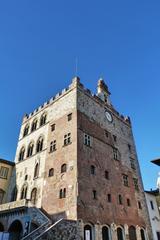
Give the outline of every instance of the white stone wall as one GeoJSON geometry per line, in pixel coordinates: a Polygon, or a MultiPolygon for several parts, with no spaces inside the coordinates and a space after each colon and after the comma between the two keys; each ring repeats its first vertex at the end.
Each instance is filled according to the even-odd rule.
{"type": "Polygon", "coordinates": [[[152,226],[152,230],[154,238],[154,240],[157,240],[157,233],[155,232],[160,232],[160,216],[156,200],[156,197],[153,195],[149,193],[145,193],[146,201],[147,201],[147,205],[149,213],[151,225],[152,226]],[[150,200],[151,201],[153,202],[154,209],[151,208],[150,200]]]}
{"type": "MultiPolygon", "coordinates": [[[[51,103],[45,106],[45,107],[32,115],[29,115],[29,119],[25,118],[23,121],[20,132],[15,159],[16,165],[16,181],[18,189],[18,193],[17,200],[20,199],[22,187],[25,182],[28,184],[27,199],[30,199],[32,190],[35,186],[38,190],[38,200],[36,206],[41,208],[42,192],[44,183],[45,169],[45,163],[46,159],[47,151],[49,151],[48,135],[48,131],[50,131],[49,122],[60,118],[66,114],[72,113],[72,110],[76,108],[76,89],[74,84],[72,84],[69,90],[64,92],[63,94],[58,97],[51,103]],[[30,134],[30,129],[28,135],[23,138],[23,134],[26,124],[29,124],[31,130],[31,124],[35,118],[38,119],[37,130],[31,133],[30,134]],[[40,136],[44,137],[43,151],[39,153],[36,153],[36,145],[37,141],[40,136]],[[34,142],[34,149],[33,154],[30,158],[26,158],[27,150],[28,146],[31,141],[34,142]],[[44,112],[47,113],[47,120],[45,125],[39,128],[40,117],[44,112]],[[24,146],[26,150],[25,152],[25,156],[24,160],[20,162],[18,161],[20,149],[24,146]],[[34,170],[36,163],[40,163],[39,177],[34,180],[34,170]],[[27,181],[24,180],[26,173],[28,177],[27,181]]],[[[63,144],[63,138],[62,141],[63,144]]]]}

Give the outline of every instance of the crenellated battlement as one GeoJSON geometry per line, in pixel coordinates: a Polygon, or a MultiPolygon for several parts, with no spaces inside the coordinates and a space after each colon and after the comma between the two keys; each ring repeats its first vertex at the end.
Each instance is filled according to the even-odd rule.
{"type": "Polygon", "coordinates": [[[57,101],[57,100],[65,95],[71,90],[75,88],[78,85],[83,85],[81,84],[80,83],[80,79],[79,77],[75,77],[72,79],[72,83],[66,88],[62,90],[62,91],[58,93],[50,99],[36,109],[32,112],[28,114],[25,114],[23,118],[23,123],[24,123],[32,117],[36,115],[50,105],[57,101]]]}
{"type": "MultiPolygon", "coordinates": [[[[130,118],[128,116],[124,116],[120,114],[114,108],[112,104],[108,104],[102,100],[100,96],[97,94],[92,93],[90,89],[85,88],[83,84],[80,82],[80,78],[78,77],[74,77],[72,80],[72,82],[68,87],[64,89],[60,92],[58,93],[50,99],[36,109],[32,112],[29,114],[25,114],[23,118],[23,123],[24,123],[34,116],[38,114],[40,112],[46,108],[50,105],[52,104],[62,97],[67,93],[73,89],[77,87],[83,91],[94,100],[101,104],[105,105],[120,118],[124,121],[129,124],[131,124],[130,118]]],[[[103,83],[104,84],[105,84],[104,80],[103,83]]],[[[99,80],[98,83],[99,85],[99,80]]],[[[107,89],[108,91],[108,86],[107,89]]],[[[105,86],[107,86],[106,84],[105,86]]]]}

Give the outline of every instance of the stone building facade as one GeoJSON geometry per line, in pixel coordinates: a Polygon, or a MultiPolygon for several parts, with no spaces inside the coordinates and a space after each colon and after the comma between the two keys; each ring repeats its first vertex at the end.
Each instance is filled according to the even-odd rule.
{"type": "MultiPolygon", "coordinates": [[[[8,201],[12,208],[12,221],[5,222],[5,219],[11,219],[10,212],[8,205],[4,206],[0,206],[0,223],[5,226],[5,230],[11,232],[14,240],[15,221],[19,212],[21,217],[17,220],[20,227],[20,234],[16,233],[16,239],[20,238],[24,235],[24,239],[38,239],[30,233],[27,238],[24,233],[25,226],[28,224],[27,233],[31,232],[35,233],[41,229],[39,236],[43,235],[43,231],[48,235],[48,239],[52,239],[52,234],[55,228],[54,223],[52,229],[52,223],[62,219],[70,221],[68,225],[70,229],[72,224],[75,233],[75,226],[77,226],[75,239],[66,234],[72,231],[66,229],[64,239],[105,240],[122,240],[126,239],[135,240],[152,240],[152,234],[145,200],[143,187],[132,130],[131,123],[129,117],[124,117],[117,112],[111,103],[110,98],[110,93],[107,86],[101,78],[98,82],[97,95],[92,94],[89,90],[84,88],[78,77],[74,77],[70,86],[30,114],[24,116],[21,128],[16,154],[15,161],[16,165],[9,191],[8,201]],[[34,213],[34,221],[30,218],[31,212],[31,208],[34,213]],[[45,229],[42,230],[43,221],[46,225],[45,229]],[[15,204],[19,201],[19,205],[15,204]]],[[[62,226],[56,229],[62,230],[62,226]]],[[[56,223],[60,226],[60,222],[56,223]]]]}
{"type": "Polygon", "coordinates": [[[146,196],[147,205],[149,213],[150,220],[153,234],[153,239],[156,240],[160,240],[160,215],[157,203],[157,196],[159,196],[159,191],[158,189],[156,190],[145,191],[145,198],[146,196]]]}
{"type": "Polygon", "coordinates": [[[0,159],[0,204],[5,203],[7,200],[8,189],[9,185],[13,170],[15,165],[14,162],[8,161],[9,160],[0,159]]]}

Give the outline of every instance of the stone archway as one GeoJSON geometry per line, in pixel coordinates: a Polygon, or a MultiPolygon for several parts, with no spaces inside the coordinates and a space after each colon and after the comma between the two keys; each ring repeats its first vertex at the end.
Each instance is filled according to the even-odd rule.
{"type": "Polygon", "coordinates": [[[120,240],[124,240],[123,233],[123,229],[120,227],[118,227],[117,230],[117,239],[120,240]]]}
{"type": "Polygon", "coordinates": [[[145,232],[144,229],[141,229],[140,232],[141,236],[141,240],[146,240],[145,236],[145,232]]]}
{"type": "Polygon", "coordinates": [[[8,233],[9,231],[10,237],[9,239],[12,240],[20,240],[23,234],[23,228],[21,222],[18,220],[14,220],[16,221],[13,221],[9,228],[8,233]]]}
{"type": "Polygon", "coordinates": [[[88,224],[84,226],[84,240],[93,240],[92,227],[92,226],[88,224]]]}
{"type": "Polygon", "coordinates": [[[110,239],[109,236],[109,228],[107,226],[103,226],[102,229],[102,240],[109,240],[110,239]]]}
{"type": "Polygon", "coordinates": [[[3,232],[4,231],[4,227],[2,223],[0,223],[0,232],[3,232]]]}
{"type": "Polygon", "coordinates": [[[137,240],[136,232],[136,228],[134,226],[130,226],[129,229],[129,240],[137,240]]]}

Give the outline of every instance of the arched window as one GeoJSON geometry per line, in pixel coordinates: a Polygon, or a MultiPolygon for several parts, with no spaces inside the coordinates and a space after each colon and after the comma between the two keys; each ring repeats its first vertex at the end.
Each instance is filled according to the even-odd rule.
{"type": "Polygon", "coordinates": [[[24,184],[22,188],[21,195],[21,199],[26,199],[27,195],[27,191],[28,189],[27,184],[24,184]]]}
{"type": "Polygon", "coordinates": [[[34,188],[31,193],[31,200],[32,204],[34,204],[35,205],[37,201],[37,188],[34,188]]]}
{"type": "Polygon", "coordinates": [[[63,197],[63,189],[60,189],[59,198],[62,199],[63,197]]]}
{"type": "Polygon", "coordinates": [[[48,176],[50,177],[54,176],[54,169],[52,167],[50,170],[49,168],[49,172],[48,176]]]}
{"type": "Polygon", "coordinates": [[[144,229],[141,229],[140,232],[141,236],[141,240],[146,240],[145,236],[145,232],[144,229]]]}
{"type": "Polygon", "coordinates": [[[39,164],[37,163],[34,170],[34,178],[38,178],[39,174],[39,164]]]}
{"type": "Polygon", "coordinates": [[[96,171],[95,166],[93,165],[91,165],[90,170],[91,174],[94,175],[95,175],[96,171]]]}
{"type": "Polygon", "coordinates": [[[89,225],[85,225],[84,228],[84,240],[89,240],[87,239],[93,240],[93,238],[92,227],[89,225]]]}
{"type": "Polygon", "coordinates": [[[35,131],[37,128],[37,119],[36,119],[32,122],[31,131],[31,132],[35,131]]]}
{"type": "Polygon", "coordinates": [[[123,235],[123,231],[121,227],[118,227],[117,230],[117,240],[124,240],[123,235]]]}
{"type": "Polygon", "coordinates": [[[46,123],[47,115],[46,113],[43,113],[40,119],[40,126],[42,126],[46,123]]]}
{"type": "Polygon", "coordinates": [[[4,203],[3,202],[4,197],[5,195],[5,191],[1,189],[0,190],[0,204],[4,203]]]}
{"type": "Polygon", "coordinates": [[[23,136],[24,138],[27,134],[28,136],[29,129],[29,125],[27,124],[24,129],[23,136]]]}
{"type": "Polygon", "coordinates": [[[37,142],[37,146],[36,151],[37,153],[43,150],[43,139],[44,138],[40,137],[37,142]]]}
{"type": "Polygon", "coordinates": [[[18,160],[20,161],[24,160],[25,150],[25,148],[23,146],[20,151],[18,160]]]}
{"type": "Polygon", "coordinates": [[[32,156],[33,152],[34,144],[31,142],[28,147],[27,153],[27,157],[28,157],[32,156]]]}
{"type": "Polygon", "coordinates": [[[136,228],[134,226],[130,226],[129,229],[129,240],[137,240],[136,232],[136,228]]]}
{"type": "Polygon", "coordinates": [[[102,240],[109,240],[109,228],[106,226],[105,225],[102,229],[102,240]]]}
{"type": "Polygon", "coordinates": [[[67,165],[65,164],[64,163],[61,167],[61,173],[63,173],[67,171],[67,165]]]}
{"type": "Polygon", "coordinates": [[[17,197],[17,195],[18,191],[16,186],[15,186],[12,192],[11,197],[11,202],[14,201],[16,201],[17,197]]]}

